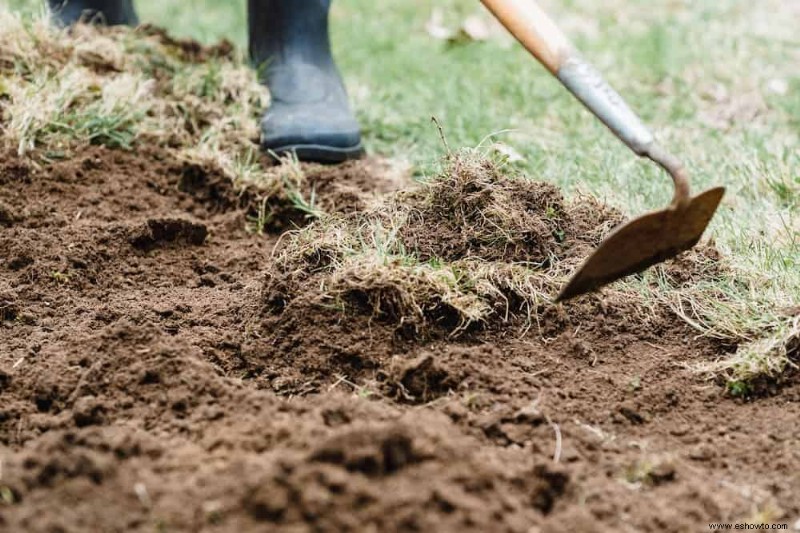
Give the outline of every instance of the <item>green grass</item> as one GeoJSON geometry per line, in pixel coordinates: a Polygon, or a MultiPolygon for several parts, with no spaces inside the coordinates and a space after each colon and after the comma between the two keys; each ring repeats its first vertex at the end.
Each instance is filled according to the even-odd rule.
{"type": "MultiPolygon", "coordinates": [[[[708,233],[723,253],[734,275],[678,291],[655,292],[652,296],[668,302],[703,334],[735,341],[749,341],[793,331],[783,310],[800,303],[800,35],[796,32],[800,6],[789,0],[745,2],[738,0],[612,0],[606,3],[587,0],[543,1],[584,52],[652,126],[665,145],[683,156],[692,173],[695,191],[722,184],[729,191],[708,233]]],[[[419,175],[429,175],[444,148],[430,117],[438,118],[451,146],[475,146],[492,134],[524,157],[515,165],[525,172],[563,187],[567,193],[588,192],[633,214],[664,205],[672,194],[669,180],[652,165],[635,158],[567,94],[523,49],[498,33],[486,42],[469,42],[455,45],[433,39],[424,28],[434,7],[443,10],[445,23],[456,25],[468,15],[481,12],[478,2],[417,0],[335,0],[333,10],[333,45],[364,131],[367,147],[373,152],[411,161],[419,175]]],[[[173,33],[209,42],[226,36],[242,48],[247,43],[245,2],[142,0],[137,4],[143,21],[166,25],[173,33]]],[[[41,10],[40,1],[10,0],[10,6],[33,14],[41,10]]],[[[106,125],[81,125],[105,136],[106,125]]],[[[725,367],[734,382],[741,364],[725,367]]],[[[739,351],[751,362],[755,354],[748,348],[739,351]]]]}

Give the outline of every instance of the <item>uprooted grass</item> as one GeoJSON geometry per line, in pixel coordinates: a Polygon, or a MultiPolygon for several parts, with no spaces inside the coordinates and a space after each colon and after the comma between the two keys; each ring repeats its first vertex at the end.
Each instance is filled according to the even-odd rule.
{"type": "Polygon", "coordinates": [[[621,221],[619,213],[599,206],[595,213],[579,212],[581,201],[568,206],[558,189],[551,185],[518,178],[503,178],[495,162],[473,151],[449,156],[447,169],[426,189],[397,195],[388,210],[393,213],[401,213],[406,222],[399,228],[400,239],[406,248],[412,249],[419,260],[456,260],[474,256],[489,261],[509,261],[529,263],[544,269],[575,255],[577,245],[581,245],[580,253],[587,251],[591,245],[596,245],[606,231],[621,221]]]}
{"type": "MultiPolygon", "coordinates": [[[[417,336],[437,327],[456,337],[471,328],[516,323],[523,331],[534,326],[541,332],[541,318],[558,306],[552,300],[568,275],[622,218],[617,211],[582,196],[569,203],[555,187],[516,176],[506,176],[496,162],[474,149],[448,155],[440,175],[416,190],[396,192],[368,210],[341,216],[330,216],[289,235],[267,277],[263,293],[265,306],[272,312],[281,312],[288,306],[318,305],[366,315],[398,325],[398,330],[417,336]]],[[[798,363],[798,317],[775,310],[769,313],[770,297],[758,302],[753,298],[756,278],[747,277],[742,281],[712,245],[702,245],[670,262],[607,289],[604,298],[610,306],[617,302],[644,319],[673,313],[703,333],[736,349],[719,360],[693,369],[722,382],[733,396],[763,394],[781,382],[798,363]]]]}
{"type": "Polygon", "coordinates": [[[774,386],[781,383],[789,373],[797,371],[800,360],[800,316],[776,322],[772,330],[764,337],[742,346],[735,354],[704,366],[699,369],[713,376],[723,376],[728,390],[733,396],[748,396],[766,393],[774,386]]]}
{"type": "Polygon", "coordinates": [[[692,369],[715,381],[721,381],[732,396],[743,397],[759,396],[770,393],[796,373],[800,364],[800,312],[796,309],[777,309],[769,298],[757,297],[752,294],[754,287],[731,286],[731,282],[719,281],[715,284],[691,288],[672,294],[662,293],[659,298],[668,305],[681,317],[705,335],[735,345],[735,351],[711,362],[695,365],[692,369]]]}
{"type": "Polygon", "coordinates": [[[206,49],[190,41],[176,41],[157,29],[145,26],[135,30],[80,25],[68,30],[58,30],[46,19],[24,20],[3,9],[0,13],[0,71],[3,77],[3,143],[15,143],[19,155],[24,155],[41,147],[71,149],[87,143],[129,147],[135,140],[146,140],[178,149],[199,151],[212,148],[235,154],[253,146],[252,139],[257,139],[256,118],[268,101],[268,94],[257,82],[253,73],[234,57],[232,47],[225,43],[206,49]]]}
{"type": "Polygon", "coordinates": [[[567,203],[555,187],[516,176],[504,176],[496,163],[477,151],[465,150],[448,156],[441,174],[420,188],[390,195],[370,209],[348,215],[328,217],[290,235],[267,277],[264,292],[265,305],[275,313],[298,301],[369,314],[417,334],[430,327],[442,327],[455,336],[474,326],[517,321],[526,328],[536,323],[544,307],[553,305],[551,301],[563,279],[621,218],[619,213],[588,198],[567,203]]]}
{"type": "Polygon", "coordinates": [[[206,48],[193,41],[175,40],[159,29],[145,25],[136,29],[79,25],[67,30],[58,29],[45,17],[23,18],[0,6],[0,147],[43,162],[77,153],[87,145],[102,145],[116,149],[136,150],[138,146],[158,147],[169,152],[178,160],[215,169],[230,179],[237,188],[254,190],[260,200],[262,225],[268,224],[272,210],[293,209],[310,218],[318,215],[301,192],[305,186],[295,160],[273,167],[262,165],[259,143],[259,119],[269,100],[268,90],[258,82],[256,74],[226,41],[206,48]]]}
{"type": "Polygon", "coordinates": [[[657,267],[644,275],[641,280],[627,283],[632,287],[637,287],[641,298],[668,309],[696,330],[698,335],[718,341],[724,354],[714,361],[691,365],[690,369],[711,380],[722,383],[732,396],[745,397],[762,396],[773,392],[795,374],[800,362],[799,327],[800,313],[790,291],[776,291],[774,280],[744,269],[729,257],[721,257],[715,248],[701,248],[683,255],[673,262],[657,267]]]}

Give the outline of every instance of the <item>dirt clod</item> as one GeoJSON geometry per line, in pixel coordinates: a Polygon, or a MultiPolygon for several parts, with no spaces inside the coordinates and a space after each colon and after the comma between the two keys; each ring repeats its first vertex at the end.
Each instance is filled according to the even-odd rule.
{"type": "Polygon", "coordinates": [[[600,209],[590,215],[590,220],[574,220],[568,211],[568,205],[557,188],[545,183],[534,183],[523,177],[505,177],[490,160],[467,154],[452,155],[445,171],[424,190],[398,196],[398,208],[404,205],[413,206],[400,232],[405,246],[416,253],[422,261],[433,258],[453,260],[474,256],[486,260],[510,260],[546,266],[551,259],[563,255],[564,250],[570,247],[572,241],[585,238],[584,228],[600,229],[607,220],[618,221],[619,215],[612,211],[600,209]]]}
{"type": "Polygon", "coordinates": [[[135,248],[145,251],[150,251],[157,247],[169,244],[178,244],[199,245],[203,244],[208,234],[207,226],[180,219],[159,219],[157,220],[149,220],[140,227],[132,230],[129,240],[135,248]]]}
{"type": "Polygon", "coordinates": [[[402,401],[420,402],[425,403],[446,394],[458,386],[458,379],[450,374],[447,369],[437,363],[435,355],[427,352],[411,360],[406,360],[402,358],[397,358],[397,363],[390,369],[389,374],[385,377],[387,393],[397,397],[402,401]]]}

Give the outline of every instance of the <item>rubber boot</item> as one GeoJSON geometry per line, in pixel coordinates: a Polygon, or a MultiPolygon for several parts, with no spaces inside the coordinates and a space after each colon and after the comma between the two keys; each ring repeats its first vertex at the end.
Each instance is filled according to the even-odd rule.
{"type": "Polygon", "coordinates": [[[261,120],[262,146],[265,150],[279,155],[295,152],[299,160],[332,163],[357,158],[363,155],[359,126],[350,108],[344,84],[332,57],[328,29],[328,17],[331,0],[249,0],[249,46],[251,58],[271,93],[271,105],[261,120]]]}
{"type": "Polygon", "coordinates": [[[59,23],[65,26],[69,26],[81,21],[101,23],[111,25],[123,25],[136,26],[139,22],[132,0],[48,0],[48,5],[59,23]]]}

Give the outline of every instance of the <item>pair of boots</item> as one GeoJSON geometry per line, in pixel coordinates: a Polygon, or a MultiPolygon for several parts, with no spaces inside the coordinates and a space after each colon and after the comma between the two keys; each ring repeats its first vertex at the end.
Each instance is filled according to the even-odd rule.
{"type": "MultiPolygon", "coordinates": [[[[331,54],[328,29],[328,16],[331,0],[248,0],[249,30],[249,48],[251,59],[262,72],[262,80],[270,90],[272,101],[261,122],[263,149],[280,154],[294,152],[300,160],[335,163],[363,155],[359,127],[351,110],[342,80],[331,54]]],[[[138,25],[138,20],[132,0],[48,0],[51,9],[62,24],[70,25],[80,21],[96,21],[112,25],[138,25]]]]}

